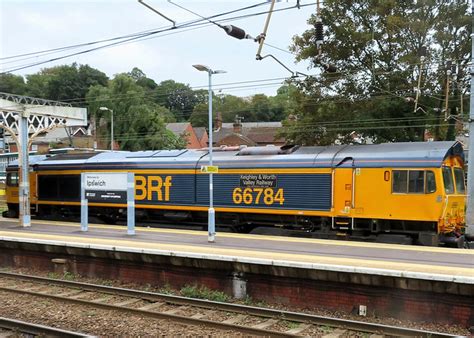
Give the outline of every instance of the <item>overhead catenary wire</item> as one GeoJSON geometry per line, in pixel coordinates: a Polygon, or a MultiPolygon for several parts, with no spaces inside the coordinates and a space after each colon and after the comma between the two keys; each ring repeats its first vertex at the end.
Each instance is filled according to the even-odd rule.
{"type": "MultiPolygon", "coordinates": [[[[120,36],[104,39],[88,42],[49,49],[44,50],[35,52],[26,53],[5,57],[1,57],[0,60],[3,60],[39,54],[55,51],[63,49],[67,49],[86,46],[100,43],[107,42],[130,37],[137,36],[158,30],[166,28],[168,26],[164,26],[159,28],[151,29],[120,36]]],[[[209,17],[210,19],[232,14],[237,12],[255,8],[263,5],[267,2],[262,2],[257,4],[256,4],[217,14],[213,15],[209,17]]],[[[190,20],[181,24],[189,24],[198,23],[205,20],[190,20]]]]}
{"type": "MultiPolygon", "coordinates": [[[[329,124],[324,125],[320,124],[300,124],[296,123],[285,127],[289,130],[287,131],[304,130],[317,130],[324,129],[329,131],[337,129],[338,130],[371,130],[379,128],[387,129],[395,127],[398,128],[408,128],[431,127],[437,125],[449,125],[446,123],[440,123],[434,119],[428,119],[424,120],[420,120],[406,121],[409,122],[419,123],[418,124],[406,125],[400,124],[399,121],[397,125],[381,124],[365,125],[359,126],[351,125],[329,124]]],[[[136,136],[145,136],[150,135],[150,130],[145,132],[135,132],[117,133],[113,134],[119,138],[123,137],[136,136]]]]}
{"type": "MultiPolygon", "coordinates": [[[[149,31],[145,31],[136,35],[126,35],[119,37],[103,40],[106,41],[111,41],[119,39],[123,39],[121,40],[104,45],[73,53],[42,61],[10,68],[3,71],[3,73],[9,73],[24,69],[67,58],[92,52],[98,50],[124,44],[143,40],[157,34],[176,29],[180,29],[184,27],[195,27],[195,29],[201,28],[196,26],[208,25],[203,18],[198,20],[193,20],[179,25],[174,28],[172,27],[163,28],[149,31]]],[[[263,11],[234,17],[217,20],[213,21],[226,22],[230,20],[236,20],[256,16],[267,14],[267,11],[263,11]]],[[[212,19],[216,17],[223,16],[254,7],[263,5],[265,3],[261,3],[254,5],[245,7],[208,17],[208,18],[212,19]]],[[[274,11],[282,11],[294,9],[296,8],[293,6],[281,8],[274,11]]],[[[306,4],[301,6],[303,7],[308,6],[312,6],[315,4],[306,4]]],[[[68,46],[70,49],[72,46],[68,46]]]]}
{"type": "MultiPolygon", "coordinates": [[[[278,78],[260,79],[244,81],[232,82],[221,83],[217,83],[213,85],[214,90],[219,90],[224,89],[231,85],[249,83],[257,83],[273,81],[277,81],[281,80],[282,85],[289,78],[283,77],[278,78]]],[[[335,81],[339,80],[343,80],[352,75],[355,75],[358,70],[355,70],[350,72],[340,72],[337,74],[331,75],[331,80],[335,81]]],[[[83,99],[61,99],[62,102],[78,104],[87,102],[83,99]]],[[[208,87],[207,83],[206,85],[189,87],[191,88],[189,89],[196,90],[209,88],[208,87]]],[[[393,71],[380,71],[375,73],[375,75],[393,74],[393,71]]],[[[123,96],[130,97],[136,94],[122,94],[123,96]]],[[[432,63],[432,67],[436,68],[439,65],[432,63]]],[[[429,67],[429,63],[425,63],[425,67],[429,67]]],[[[411,87],[407,88],[404,88],[408,91],[411,87]]],[[[375,92],[369,92],[366,94],[370,94],[375,92]]],[[[415,63],[411,65],[416,65],[419,63],[415,63]]],[[[297,77],[303,77],[302,75],[297,77]]],[[[256,88],[259,86],[255,86],[256,88]]],[[[399,89],[405,89],[401,88],[399,89]]]]}
{"type": "MultiPolygon", "coordinates": [[[[432,124],[422,124],[406,126],[407,125],[389,126],[376,126],[359,128],[362,130],[368,131],[372,130],[395,129],[402,129],[411,128],[415,129],[420,128],[424,128],[445,127],[449,125],[448,123],[436,123],[432,124]]],[[[118,141],[124,142],[128,141],[143,140],[145,136],[149,136],[153,138],[157,137],[161,139],[167,138],[157,131],[157,134],[143,133],[114,135],[118,141]]],[[[357,128],[349,127],[335,127],[331,128],[321,127],[314,128],[303,128],[296,130],[305,132],[310,131],[337,132],[351,132],[357,128]]],[[[108,141],[111,137],[104,136],[100,136],[96,138],[99,141],[108,141]]]]}
{"type": "MultiPolygon", "coordinates": [[[[219,84],[215,85],[214,90],[220,90],[235,91],[242,90],[246,88],[264,88],[260,85],[250,86],[227,86],[230,84],[226,83],[227,84],[219,84]]],[[[75,104],[88,103],[94,102],[90,100],[86,101],[83,99],[72,99],[70,100],[62,100],[67,102],[69,101],[75,104]]],[[[241,82],[239,83],[244,83],[261,82],[273,80],[285,80],[285,78],[276,78],[272,79],[254,80],[241,82]]],[[[119,95],[115,95],[111,100],[110,98],[106,101],[111,101],[119,99],[119,97],[132,97],[137,94],[123,94],[119,95]]],[[[381,88],[379,88],[383,91],[395,97],[402,98],[407,98],[403,95],[400,95],[400,91],[397,91],[397,93],[389,92],[381,88]]],[[[334,98],[325,98],[324,101],[340,102],[351,102],[355,99],[342,100],[338,99],[335,101],[334,98]]],[[[265,84],[265,87],[277,86],[285,83],[285,81],[280,82],[276,82],[272,84],[265,84]]],[[[336,75],[339,78],[343,78],[351,74],[349,72],[340,73],[336,75]]],[[[425,96],[435,98],[433,99],[442,100],[442,98],[437,98],[436,96],[430,95],[425,93],[425,96]]],[[[190,88],[194,90],[207,87],[207,86],[201,86],[190,88]]],[[[376,92],[370,92],[365,95],[372,95],[377,94],[376,92]]],[[[392,73],[394,72],[378,72],[378,74],[392,73]]],[[[438,67],[438,65],[433,63],[429,66],[438,67]]],[[[104,102],[104,98],[100,98],[96,101],[100,101],[104,102]]],[[[320,100],[314,100],[318,103],[324,102],[320,100]]],[[[163,93],[164,96],[169,95],[169,93],[163,93]]],[[[357,72],[356,69],[353,73],[357,72]]],[[[366,98],[362,98],[363,101],[366,98]]],[[[407,88],[408,91],[411,90],[407,88]]],[[[140,96],[144,94],[139,94],[140,96]]],[[[417,63],[412,64],[416,65],[417,63]]]]}

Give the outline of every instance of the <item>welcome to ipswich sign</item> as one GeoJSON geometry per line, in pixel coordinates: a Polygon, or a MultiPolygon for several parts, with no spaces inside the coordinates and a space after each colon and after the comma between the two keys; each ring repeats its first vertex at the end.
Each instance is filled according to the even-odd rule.
{"type": "Polygon", "coordinates": [[[81,231],[88,231],[88,202],[97,203],[127,204],[127,234],[131,235],[135,235],[135,224],[134,173],[90,173],[81,173],[81,231]]]}
{"type": "Polygon", "coordinates": [[[85,173],[85,197],[90,202],[120,203],[123,204],[127,202],[127,173],[85,173]]]}

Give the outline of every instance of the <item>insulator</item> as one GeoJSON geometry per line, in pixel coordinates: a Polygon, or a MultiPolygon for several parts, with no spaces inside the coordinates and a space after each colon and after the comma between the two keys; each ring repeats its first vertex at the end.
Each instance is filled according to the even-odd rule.
{"type": "Polygon", "coordinates": [[[247,38],[247,35],[244,30],[235,26],[231,25],[227,25],[222,28],[226,31],[226,33],[229,35],[238,39],[242,39],[247,38]]]}
{"type": "Polygon", "coordinates": [[[317,46],[319,47],[323,42],[323,24],[321,21],[317,21],[315,25],[316,41],[317,46]]]}

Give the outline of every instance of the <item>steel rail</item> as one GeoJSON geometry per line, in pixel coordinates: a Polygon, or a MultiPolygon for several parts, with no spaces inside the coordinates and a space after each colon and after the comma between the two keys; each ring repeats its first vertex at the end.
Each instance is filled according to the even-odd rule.
{"type": "Polygon", "coordinates": [[[21,294],[26,294],[55,300],[100,308],[107,310],[120,311],[126,313],[133,313],[159,319],[163,319],[190,325],[194,325],[217,328],[217,329],[235,331],[240,333],[244,333],[252,335],[279,337],[297,337],[297,335],[287,334],[283,332],[261,329],[220,322],[216,322],[209,320],[176,315],[162,312],[157,312],[109,304],[102,303],[91,300],[85,300],[54,295],[38,292],[5,287],[0,287],[1,291],[11,292],[21,294]]]}
{"type": "Polygon", "coordinates": [[[91,338],[96,336],[87,335],[82,333],[70,331],[52,327],[31,323],[3,317],[0,317],[0,328],[7,329],[13,331],[24,333],[37,336],[56,337],[63,337],[67,338],[71,337],[86,337],[91,338]]]}
{"type": "MultiPolygon", "coordinates": [[[[454,335],[437,332],[373,323],[300,313],[295,312],[228,303],[177,296],[151,292],[77,282],[4,272],[0,272],[0,277],[24,279],[26,281],[35,281],[69,287],[91,292],[99,292],[119,296],[132,297],[150,301],[164,301],[168,303],[180,305],[189,305],[206,309],[213,309],[263,317],[279,319],[303,323],[323,326],[342,327],[349,330],[398,336],[441,337],[452,337],[454,335]]],[[[258,329],[258,333],[253,331],[254,334],[260,334],[279,333],[282,337],[295,336],[279,332],[258,329]]],[[[241,331],[242,326],[230,324],[225,325],[231,325],[231,330],[237,330],[241,331]]],[[[19,291],[41,296],[50,296],[43,294],[30,291],[19,291]]],[[[164,314],[171,319],[178,320],[180,316],[164,314]]],[[[112,306],[110,305],[91,302],[92,304],[102,306],[112,306]]],[[[141,310],[146,314],[149,312],[152,314],[162,314],[155,312],[141,310]]],[[[200,323],[205,325],[217,324],[208,320],[209,323],[200,323]]],[[[74,301],[85,302],[79,299],[71,299],[74,301]]],[[[186,321],[192,318],[183,317],[186,321]]],[[[254,328],[246,328],[248,329],[255,330],[254,328]]],[[[127,307],[122,310],[128,310],[127,307]]],[[[53,298],[58,296],[51,296],[53,298]]]]}

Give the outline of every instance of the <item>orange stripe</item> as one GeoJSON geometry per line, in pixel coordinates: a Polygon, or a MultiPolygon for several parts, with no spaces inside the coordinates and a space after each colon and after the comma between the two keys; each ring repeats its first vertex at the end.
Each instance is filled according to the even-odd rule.
{"type": "MultiPolygon", "coordinates": [[[[259,169],[248,169],[219,169],[219,174],[245,174],[252,173],[275,174],[298,174],[305,173],[310,174],[331,173],[332,168],[293,168],[259,169]]],[[[198,174],[208,175],[208,173],[201,173],[200,170],[173,170],[151,169],[139,169],[135,170],[127,170],[127,172],[133,172],[136,174],[198,174]]],[[[83,171],[79,170],[47,171],[36,172],[39,176],[54,175],[63,175],[80,174],[83,172],[93,173],[94,172],[124,172],[124,170],[117,169],[115,170],[105,170],[83,171]]]]}

